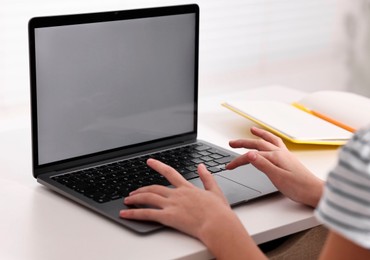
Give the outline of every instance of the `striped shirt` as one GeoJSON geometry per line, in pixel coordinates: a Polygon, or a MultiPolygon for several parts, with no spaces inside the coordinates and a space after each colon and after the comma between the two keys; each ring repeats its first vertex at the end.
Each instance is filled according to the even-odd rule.
{"type": "Polygon", "coordinates": [[[358,131],[348,143],[340,150],[338,163],[335,168],[329,173],[324,191],[323,196],[315,212],[316,218],[330,229],[350,240],[356,244],[365,248],[370,249],[370,128],[358,131]]]}

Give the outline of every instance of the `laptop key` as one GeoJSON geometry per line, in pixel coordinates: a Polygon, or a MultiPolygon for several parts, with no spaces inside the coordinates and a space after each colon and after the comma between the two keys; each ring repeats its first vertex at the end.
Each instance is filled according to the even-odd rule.
{"type": "Polygon", "coordinates": [[[205,162],[215,160],[209,156],[204,156],[199,159],[203,160],[203,162],[205,162]]]}
{"type": "Polygon", "coordinates": [[[190,160],[196,164],[204,163],[202,162],[204,161],[198,158],[196,159],[195,159],[190,160]]]}
{"type": "Polygon", "coordinates": [[[210,149],[208,146],[201,144],[198,145],[194,148],[199,151],[202,151],[210,149]]]}
{"type": "Polygon", "coordinates": [[[219,164],[213,161],[208,161],[204,163],[206,164],[205,165],[209,167],[213,167],[219,165],[219,164]]]}
{"type": "Polygon", "coordinates": [[[208,170],[212,173],[216,173],[221,171],[223,170],[217,167],[209,167],[208,170]]]}
{"type": "Polygon", "coordinates": [[[220,164],[223,164],[231,162],[234,158],[233,158],[230,156],[226,157],[225,157],[215,160],[214,161],[220,164]]]}
{"type": "Polygon", "coordinates": [[[194,172],[190,172],[188,173],[183,175],[183,177],[187,180],[188,180],[195,178],[200,176],[194,172]]]}

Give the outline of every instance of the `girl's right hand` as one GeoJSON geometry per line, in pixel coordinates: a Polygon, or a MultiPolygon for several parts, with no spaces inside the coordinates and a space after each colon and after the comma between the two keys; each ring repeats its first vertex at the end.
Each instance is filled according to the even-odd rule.
{"type": "Polygon", "coordinates": [[[268,131],[254,127],[252,127],[250,132],[261,139],[245,139],[233,140],[229,142],[230,146],[234,148],[241,148],[254,149],[235,159],[225,167],[230,170],[236,168],[242,165],[250,163],[267,175],[267,176],[280,192],[294,201],[308,205],[312,207],[316,207],[321,196],[324,182],[309,171],[287,148],[281,139],[268,131]]]}

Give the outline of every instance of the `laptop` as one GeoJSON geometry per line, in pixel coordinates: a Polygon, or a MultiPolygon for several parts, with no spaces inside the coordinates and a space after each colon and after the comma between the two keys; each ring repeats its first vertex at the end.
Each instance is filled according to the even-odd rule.
{"type": "Polygon", "coordinates": [[[249,164],[232,171],[225,171],[225,165],[239,154],[197,139],[199,7],[195,4],[187,5],[117,11],[32,18],[29,23],[29,40],[32,134],[33,174],[38,182],[74,201],[136,232],[145,233],[160,229],[162,225],[158,223],[120,219],[119,211],[124,208],[123,199],[129,192],[142,186],[154,184],[170,185],[164,178],[146,165],[147,158],[155,158],[172,166],[197,187],[203,187],[196,170],[198,163],[204,163],[214,175],[231,205],[235,205],[277,191],[265,175],[249,164]]]}

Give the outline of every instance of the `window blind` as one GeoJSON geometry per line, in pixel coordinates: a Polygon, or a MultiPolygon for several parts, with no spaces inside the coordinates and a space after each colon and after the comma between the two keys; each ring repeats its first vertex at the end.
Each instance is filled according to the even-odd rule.
{"type": "Polygon", "coordinates": [[[211,64],[221,69],[247,67],[260,65],[284,59],[292,59],[324,50],[329,51],[336,43],[334,34],[336,30],[337,8],[337,1],[333,0],[259,0],[230,1],[216,0],[204,5],[202,17],[201,43],[201,51],[205,64],[211,64]]]}
{"type": "MultiPolygon", "coordinates": [[[[290,59],[295,59],[321,52],[329,52],[336,48],[338,44],[335,34],[338,29],[338,4],[341,0],[211,0],[199,0],[200,12],[200,64],[201,72],[210,73],[222,70],[238,70],[266,65],[272,66],[278,61],[290,59]]],[[[167,0],[129,0],[125,1],[117,0],[107,0],[103,1],[95,0],[59,0],[55,1],[39,0],[2,0],[0,8],[0,40],[1,44],[0,53],[0,107],[14,103],[25,102],[29,101],[28,52],[27,23],[32,16],[87,12],[104,11],[189,3],[189,1],[167,0]]]]}

